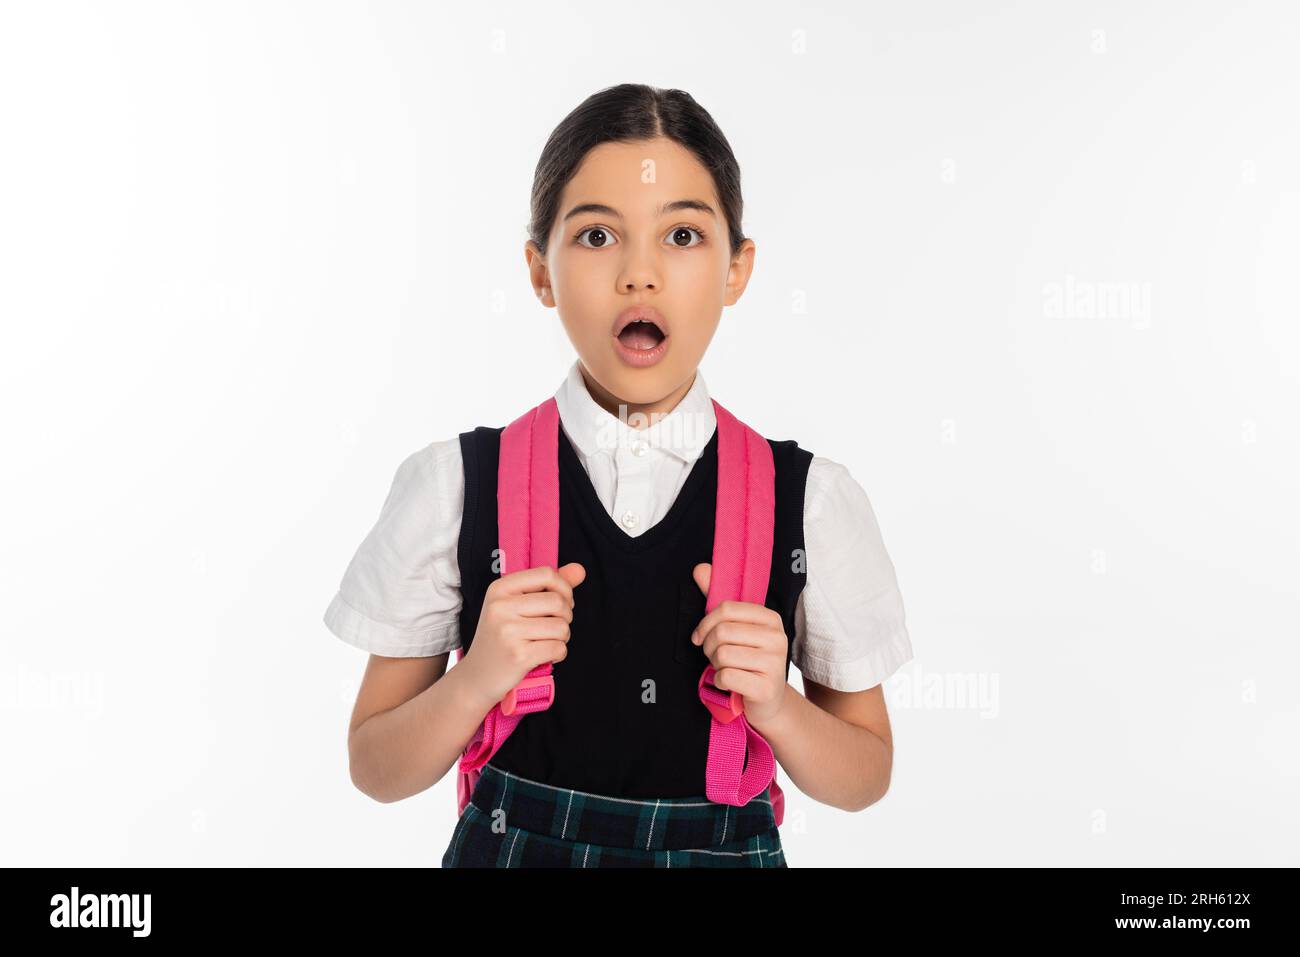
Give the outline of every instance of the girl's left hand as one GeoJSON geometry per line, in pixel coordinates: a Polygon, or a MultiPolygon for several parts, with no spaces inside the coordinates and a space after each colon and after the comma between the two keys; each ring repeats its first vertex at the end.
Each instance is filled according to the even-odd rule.
{"type": "MultiPolygon", "coordinates": [[[[691,636],[692,643],[700,645],[715,670],[712,684],[721,689],[742,694],[745,718],[756,727],[772,720],[784,705],[788,686],[786,678],[787,638],[780,615],[764,605],[725,599],[703,617],[691,636]]],[[[707,596],[711,577],[711,564],[703,563],[694,566],[693,575],[702,592],[707,596]]]]}

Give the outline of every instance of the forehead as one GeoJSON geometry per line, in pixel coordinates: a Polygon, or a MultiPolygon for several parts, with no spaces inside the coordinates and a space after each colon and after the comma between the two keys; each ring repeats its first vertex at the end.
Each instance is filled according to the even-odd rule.
{"type": "Polygon", "coordinates": [[[649,141],[603,143],[589,151],[562,193],[560,215],[570,206],[580,203],[603,203],[614,207],[627,216],[649,213],[662,201],[691,197],[703,199],[716,209],[719,205],[711,175],[691,152],[671,140],[657,138],[649,141]]]}

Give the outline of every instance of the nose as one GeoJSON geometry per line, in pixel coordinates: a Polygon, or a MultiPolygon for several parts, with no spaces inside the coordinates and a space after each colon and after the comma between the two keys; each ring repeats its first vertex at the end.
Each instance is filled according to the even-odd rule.
{"type": "Polygon", "coordinates": [[[660,284],[658,264],[655,250],[642,243],[629,242],[625,245],[627,250],[619,280],[620,288],[627,292],[635,292],[639,290],[656,290],[660,284]]]}

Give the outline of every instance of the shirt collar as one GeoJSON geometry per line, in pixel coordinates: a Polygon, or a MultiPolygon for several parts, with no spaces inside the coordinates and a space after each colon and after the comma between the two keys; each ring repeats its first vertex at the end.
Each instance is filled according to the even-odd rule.
{"type": "Polygon", "coordinates": [[[688,463],[696,461],[716,430],[716,415],[703,375],[697,367],[691,388],[673,409],[646,428],[635,428],[600,406],[591,395],[582,376],[580,360],[575,360],[555,396],[561,423],[570,441],[588,458],[601,451],[612,454],[616,448],[633,447],[640,441],[671,454],[688,463]]]}

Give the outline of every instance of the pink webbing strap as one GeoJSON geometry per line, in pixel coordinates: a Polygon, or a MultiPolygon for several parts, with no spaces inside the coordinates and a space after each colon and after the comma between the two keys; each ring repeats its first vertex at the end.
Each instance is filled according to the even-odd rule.
{"type": "MultiPolygon", "coordinates": [[[[744,424],[713,399],[717,423],[718,482],[714,543],[710,586],[706,601],[706,614],[727,599],[764,605],[769,583],[774,527],[775,489],[773,456],[767,440],[744,424]]],[[[748,723],[743,712],[743,696],[712,686],[713,667],[709,664],[700,678],[699,697],[712,715],[705,791],[710,800],[737,806],[746,804],[770,784],[776,824],[782,823],[784,799],[775,777],[775,758],[770,746],[748,723]]]]}
{"type": "MultiPolygon", "coordinates": [[[[518,418],[503,430],[500,441],[497,501],[501,575],[540,566],[557,567],[559,509],[558,486],[558,408],[553,396],[518,418]]],[[[459,813],[464,811],[484,764],[495,754],[525,715],[549,708],[555,694],[551,662],[545,662],[530,671],[503,701],[492,707],[459,759],[457,796],[459,813]]],[[[464,655],[464,648],[458,648],[457,662],[464,655]]]]}
{"type": "MultiPolygon", "coordinates": [[[[712,570],[706,613],[728,598],[764,605],[769,581],[774,518],[774,466],[769,443],[713,400],[718,430],[718,488],[712,570]]],[[[498,522],[503,574],[543,565],[558,567],[558,408],[553,397],[513,421],[501,434],[498,476],[498,522]]],[[[776,778],[776,763],[769,744],[745,721],[742,696],[712,686],[713,667],[706,667],[699,682],[700,699],[712,715],[705,792],[712,801],[738,806],[748,803],[769,784],[776,824],[782,824],[784,799],[776,778]]],[[[484,765],[508,738],[524,715],[549,708],[555,694],[550,661],[530,671],[505,700],[489,712],[460,757],[458,777],[458,812],[463,812],[484,765]]]]}

